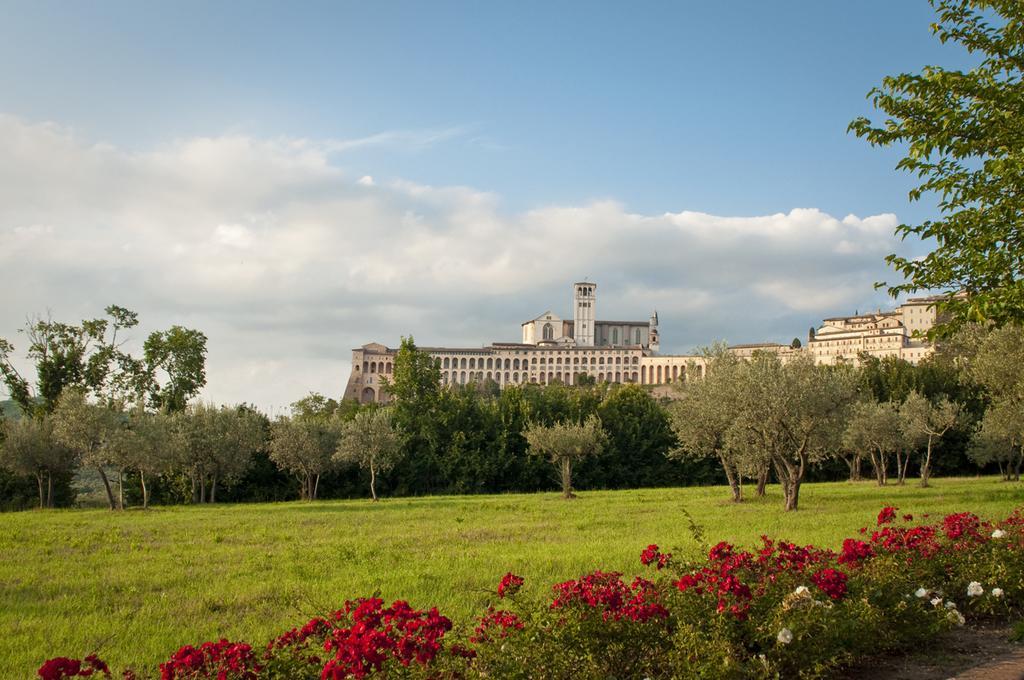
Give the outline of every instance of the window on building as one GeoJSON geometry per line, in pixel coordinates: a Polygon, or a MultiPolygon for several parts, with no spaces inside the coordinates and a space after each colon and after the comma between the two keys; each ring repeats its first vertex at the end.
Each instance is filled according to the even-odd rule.
{"type": "Polygon", "coordinates": [[[641,329],[637,328],[636,330],[635,328],[635,335],[634,344],[641,344],[641,329]]]}
{"type": "Polygon", "coordinates": [[[612,328],[612,345],[619,345],[619,328],[612,328]]]}
{"type": "Polygon", "coordinates": [[[553,340],[553,328],[550,323],[546,323],[543,328],[543,340],[553,340]]]}

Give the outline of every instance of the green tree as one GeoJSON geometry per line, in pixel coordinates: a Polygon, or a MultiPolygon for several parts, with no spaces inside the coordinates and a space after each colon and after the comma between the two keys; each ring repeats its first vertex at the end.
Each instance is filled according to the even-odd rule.
{"type": "Polygon", "coordinates": [[[746,451],[757,460],[767,457],[783,490],[785,510],[798,509],[800,489],[809,466],[833,456],[839,447],[845,413],[856,395],[855,375],[846,366],[828,367],[815,365],[813,358],[805,355],[798,356],[783,364],[776,356],[766,353],[757,353],[745,364],[740,383],[738,416],[730,434],[730,444],[736,451],[746,451]]]}
{"type": "Polygon", "coordinates": [[[1011,406],[1008,402],[1003,401],[996,404],[987,410],[972,440],[970,456],[978,465],[996,464],[1004,481],[1019,481],[1021,468],[1024,463],[1024,412],[1011,406]]]}
{"type": "Polygon", "coordinates": [[[389,407],[362,411],[351,421],[346,424],[342,432],[335,455],[335,460],[341,463],[353,464],[370,472],[370,490],[373,501],[377,502],[376,485],[377,475],[393,468],[402,455],[401,437],[395,425],[392,411],[389,407]]]}
{"type": "Polygon", "coordinates": [[[439,430],[437,413],[440,393],[440,370],[436,362],[429,354],[418,349],[412,336],[402,339],[394,360],[392,375],[380,378],[387,392],[394,397],[393,416],[395,428],[401,433],[403,454],[399,474],[401,491],[405,493],[431,493],[443,489],[445,481],[441,472],[440,453],[445,444],[444,434],[439,430]]]}
{"type": "Polygon", "coordinates": [[[728,352],[724,344],[706,349],[703,353],[707,361],[706,378],[678,383],[678,398],[669,405],[671,424],[680,445],[669,454],[674,458],[713,458],[719,461],[727,479],[734,503],[742,501],[742,476],[741,467],[744,459],[742,453],[729,446],[729,435],[739,414],[740,380],[744,368],[738,358],[728,352]]]}
{"type": "Polygon", "coordinates": [[[140,364],[122,349],[123,341],[118,332],[137,326],[137,314],[114,304],[106,308],[107,317],[85,320],[78,324],[70,324],[39,317],[29,320],[21,331],[28,341],[27,356],[34,364],[36,375],[34,384],[17,370],[10,358],[16,348],[7,340],[0,338],[0,375],[13,399],[25,414],[33,414],[40,410],[52,414],[63,391],[69,387],[80,387],[98,399],[113,403],[137,391],[142,373],[140,364]]]}
{"type": "Polygon", "coordinates": [[[318,496],[320,477],[332,467],[333,457],[337,444],[339,429],[329,422],[320,422],[293,416],[293,418],[280,418],[271,426],[271,438],[269,448],[270,459],[280,468],[298,477],[300,484],[300,498],[306,500],[316,500],[318,496]]]}
{"type": "Polygon", "coordinates": [[[581,424],[571,421],[549,425],[531,424],[524,433],[531,455],[546,457],[559,471],[563,498],[568,499],[575,497],[572,491],[572,466],[574,462],[599,454],[607,442],[607,437],[597,416],[592,414],[581,424]]]}
{"type": "Polygon", "coordinates": [[[903,422],[903,429],[914,443],[925,445],[925,453],[920,465],[920,487],[928,487],[932,469],[932,457],[934,443],[946,435],[958,422],[962,417],[961,405],[942,396],[937,402],[933,403],[926,397],[915,391],[910,393],[899,409],[903,422]]]}
{"type": "Polygon", "coordinates": [[[207,337],[202,332],[176,325],[165,331],[157,331],[150,334],[143,346],[147,387],[151,406],[171,412],[184,411],[188,401],[206,384],[205,364],[207,351],[207,337]]]}
{"type": "Polygon", "coordinates": [[[174,466],[190,478],[193,503],[215,502],[218,484],[230,487],[240,479],[248,468],[254,453],[265,446],[264,431],[259,416],[246,409],[195,404],[174,415],[175,429],[180,442],[174,466]]]}
{"type": "Polygon", "coordinates": [[[865,401],[855,404],[848,418],[842,437],[843,445],[849,449],[869,456],[878,486],[884,486],[888,480],[889,456],[905,444],[903,426],[898,410],[892,402],[865,401]]]}
{"type": "Polygon", "coordinates": [[[672,474],[679,465],[667,460],[667,455],[677,444],[666,409],[646,390],[634,383],[612,387],[596,410],[609,443],[600,454],[584,462],[577,472],[577,477],[584,480],[587,466],[600,467],[603,473],[604,488],[620,488],[646,486],[664,486],[672,483],[672,474]]]}
{"type": "Polygon", "coordinates": [[[893,296],[909,292],[941,290],[948,294],[937,308],[950,314],[950,322],[941,324],[934,331],[941,333],[965,322],[1024,322],[1024,194],[1020,191],[1024,183],[1024,32],[1024,5],[1018,0],[930,0],[939,18],[931,28],[941,42],[958,44],[980,60],[978,65],[966,72],[928,65],[919,73],[906,73],[887,77],[867,95],[886,118],[879,124],[861,116],[850,124],[849,129],[875,146],[903,145],[907,151],[896,167],[917,176],[922,182],[909,193],[913,202],[927,194],[937,196],[940,218],[913,225],[901,224],[896,231],[903,237],[912,236],[934,243],[933,251],[922,259],[890,255],[885,259],[906,281],[888,287],[893,296]]]}
{"type": "Polygon", "coordinates": [[[74,453],[58,441],[54,434],[52,420],[48,416],[6,421],[0,421],[3,437],[0,446],[0,465],[19,475],[31,475],[37,481],[39,508],[54,508],[54,478],[62,473],[66,473],[74,467],[74,453]]]}
{"type": "Polygon", "coordinates": [[[63,391],[59,399],[53,415],[55,435],[58,441],[76,453],[81,464],[95,469],[101,477],[111,511],[116,508],[113,492],[105,468],[113,464],[115,457],[111,447],[124,425],[119,412],[107,406],[90,403],[83,389],[71,388],[63,391]]]}

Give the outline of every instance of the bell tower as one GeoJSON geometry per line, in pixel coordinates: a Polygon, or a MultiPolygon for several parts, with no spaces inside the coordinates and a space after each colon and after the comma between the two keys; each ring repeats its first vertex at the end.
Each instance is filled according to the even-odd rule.
{"type": "Polygon", "coordinates": [[[648,343],[649,349],[656,354],[660,349],[660,336],[658,328],[658,316],[656,311],[654,311],[651,316],[649,322],[649,336],[648,343]]]}
{"type": "Polygon", "coordinates": [[[582,347],[592,347],[595,343],[595,327],[596,283],[583,281],[574,284],[573,308],[574,334],[576,345],[582,347]]]}

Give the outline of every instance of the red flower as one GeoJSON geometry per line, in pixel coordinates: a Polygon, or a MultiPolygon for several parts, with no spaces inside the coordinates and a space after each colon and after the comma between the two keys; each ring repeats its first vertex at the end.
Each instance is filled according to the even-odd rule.
{"type": "Polygon", "coordinates": [[[841,599],[847,593],[847,577],[845,573],[831,568],[827,568],[812,574],[811,581],[832,599],[837,600],[841,599]]]}
{"type": "Polygon", "coordinates": [[[509,571],[501,580],[497,589],[497,593],[500,598],[504,598],[506,595],[511,596],[516,594],[524,583],[524,579],[510,572],[509,571]]]}
{"type": "Polygon", "coordinates": [[[644,566],[648,566],[652,564],[656,564],[657,569],[661,570],[668,565],[672,557],[671,553],[661,553],[657,544],[652,544],[642,551],[640,561],[644,566]]]}
{"type": "MultiPolygon", "coordinates": [[[[489,641],[493,636],[499,639],[507,638],[511,631],[524,629],[524,625],[514,613],[489,607],[486,614],[480,618],[480,624],[475,628],[474,635],[470,637],[470,642],[477,644],[489,641]]],[[[453,653],[456,653],[453,646],[453,653]]]]}
{"type": "Polygon", "coordinates": [[[851,564],[855,565],[862,561],[874,556],[874,551],[871,545],[863,541],[848,538],[844,540],[841,553],[837,559],[838,564],[851,564]]]}
{"type": "Polygon", "coordinates": [[[889,506],[885,506],[879,513],[877,519],[877,525],[879,526],[891,522],[895,519],[898,508],[889,506]]]}
{"type": "Polygon", "coordinates": [[[98,672],[109,678],[110,674],[108,666],[93,653],[84,659],[84,665],[82,660],[60,657],[48,660],[41,665],[36,674],[44,680],[62,680],[66,678],[81,677],[89,677],[98,672]]]}

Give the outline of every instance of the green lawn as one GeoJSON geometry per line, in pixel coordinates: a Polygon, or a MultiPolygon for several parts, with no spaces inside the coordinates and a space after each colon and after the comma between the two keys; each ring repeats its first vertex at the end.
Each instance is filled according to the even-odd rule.
{"type": "Polygon", "coordinates": [[[872,521],[881,505],[892,504],[914,514],[970,510],[985,516],[1002,516],[1024,503],[1024,485],[985,479],[935,479],[933,489],[841,483],[804,485],[800,512],[783,513],[778,488],[769,487],[769,497],[733,505],[722,487],[584,493],[569,503],[552,494],[421,498],[388,500],[160,508],[120,513],[96,510],[37,511],[0,515],[0,667],[29,678],[40,661],[55,655],[82,656],[97,649],[117,669],[129,665],[153,667],[181,645],[224,636],[259,642],[347,599],[380,591],[384,598],[406,598],[415,606],[436,605],[458,623],[467,622],[492,596],[487,593],[507,570],[520,573],[537,594],[551,584],[596,568],[640,574],[639,551],[652,541],[677,552],[695,551],[682,510],[687,510],[707,530],[709,541],[727,540],[753,547],[761,534],[834,547],[872,521]]]}

